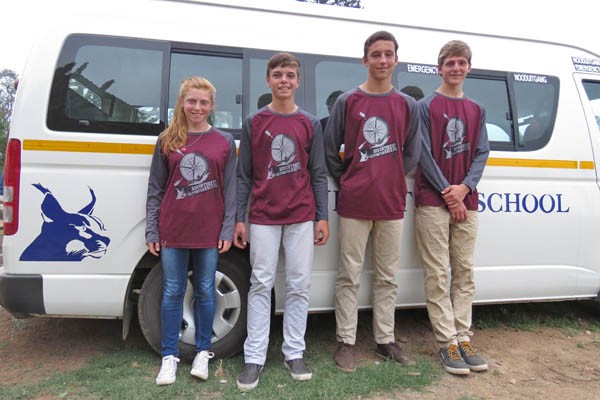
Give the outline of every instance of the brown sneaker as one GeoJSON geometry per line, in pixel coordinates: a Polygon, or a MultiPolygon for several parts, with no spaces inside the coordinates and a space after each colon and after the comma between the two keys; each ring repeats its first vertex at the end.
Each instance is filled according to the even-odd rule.
{"type": "Polygon", "coordinates": [[[403,350],[394,342],[391,342],[387,344],[377,344],[376,354],[380,357],[387,360],[390,359],[400,364],[405,365],[415,365],[415,362],[405,355],[403,350]]]}
{"type": "Polygon", "coordinates": [[[334,354],[334,359],[337,367],[345,372],[353,372],[356,370],[356,366],[354,356],[352,350],[352,345],[342,342],[338,342],[338,346],[334,354]]]}

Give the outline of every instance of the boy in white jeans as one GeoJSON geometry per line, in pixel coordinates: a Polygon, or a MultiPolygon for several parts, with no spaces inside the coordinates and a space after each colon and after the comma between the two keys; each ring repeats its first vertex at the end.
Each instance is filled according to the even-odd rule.
{"type": "Polygon", "coordinates": [[[238,168],[238,201],[234,239],[235,246],[245,248],[247,244],[244,220],[249,196],[250,202],[248,221],[250,225],[250,260],[252,267],[251,284],[248,300],[247,338],[244,345],[245,367],[237,379],[238,388],[243,391],[255,389],[265,363],[268,346],[271,309],[271,292],[275,281],[280,245],[285,249],[286,291],[283,324],[284,341],[282,347],[286,366],[295,380],[310,380],[312,376],[303,359],[314,246],[326,244],[329,234],[327,215],[327,183],[321,125],[317,118],[301,109],[295,103],[295,93],[300,81],[300,61],[290,53],[278,53],[269,60],[267,68],[267,86],[272,90],[272,102],[245,119],[240,144],[238,168]]]}

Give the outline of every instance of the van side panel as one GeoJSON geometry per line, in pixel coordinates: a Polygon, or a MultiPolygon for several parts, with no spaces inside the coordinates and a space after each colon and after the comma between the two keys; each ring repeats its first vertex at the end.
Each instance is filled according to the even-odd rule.
{"type": "MultiPolygon", "coordinates": [[[[600,191],[597,180],[598,136],[591,135],[580,97],[572,80],[574,56],[593,57],[591,53],[573,47],[530,40],[422,28],[362,20],[356,11],[331,8],[322,16],[298,3],[286,11],[259,9],[257,3],[229,2],[227,6],[203,3],[152,2],[135,11],[136,19],[123,12],[59,23],[34,48],[19,85],[10,136],[22,140],[19,231],[4,238],[4,268],[0,274],[0,303],[6,304],[10,280],[31,276],[33,299],[23,310],[41,310],[50,315],[121,317],[129,279],[146,252],[144,235],[147,176],[157,132],[95,131],[91,114],[110,125],[145,117],[157,126],[168,123],[170,89],[178,85],[179,59],[184,66],[186,58],[194,55],[233,59],[243,78],[236,92],[217,91],[218,123],[234,125],[256,108],[254,93],[264,92],[264,59],[251,59],[253,53],[266,55],[283,49],[299,55],[303,60],[302,107],[311,113],[326,109],[319,91],[319,61],[354,60],[357,65],[330,69],[329,82],[339,77],[339,90],[349,90],[367,77],[360,63],[365,37],[378,30],[387,29],[400,40],[399,60],[417,65],[434,65],[440,46],[450,39],[464,39],[473,48],[475,66],[482,78],[501,82],[510,102],[505,113],[490,109],[499,124],[512,129],[513,137],[494,147],[480,185],[479,230],[474,263],[478,303],[595,297],[600,290],[600,247],[594,244],[600,233],[600,191]],[[125,98],[137,91],[121,92],[125,79],[114,79],[83,55],[71,66],[61,48],[75,32],[87,47],[93,43],[111,54],[103,39],[124,44],[121,49],[153,48],[164,57],[156,62],[158,73],[139,87],[150,86],[153,93],[159,93],[157,104],[145,104],[146,96],[125,98]],[[523,114],[515,102],[514,81],[551,77],[559,82],[558,106],[553,125],[540,148],[528,148],[520,130],[533,115],[523,114]],[[58,106],[49,99],[57,67],[67,80],[69,102],[63,109],[72,121],[62,125],[49,118],[58,106]],[[307,27],[297,39],[271,33],[286,30],[291,26],[307,27]],[[181,24],[181,15],[202,15],[203,27],[181,24]],[[219,105],[233,104],[242,112],[227,114],[219,105]],[[331,35],[327,32],[344,32],[343,40],[331,35]]],[[[330,242],[316,249],[310,298],[310,311],[333,310],[334,286],[339,256],[336,204],[337,187],[330,181],[330,242]]],[[[416,251],[413,218],[414,201],[409,193],[401,248],[402,256],[398,279],[398,307],[424,305],[423,278],[416,251]]],[[[359,307],[371,307],[371,255],[368,250],[359,293],[359,307]]],[[[276,312],[283,311],[284,269],[280,264],[275,290],[276,312]]],[[[197,74],[210,74],[207,61],[188,71],[197,74]]],[[[435,70],[420,69],[437,80],[435,70]]],[[[413,184],[413,172],[408,177],[409,191],[413,184]]],[[[106,56],[109,65],[119,61],[106,56]]],[[[135,80],[144,76],[139,70],[135,80]]],[[[435,82],[426,90],[435,90],[435,82]]]]}

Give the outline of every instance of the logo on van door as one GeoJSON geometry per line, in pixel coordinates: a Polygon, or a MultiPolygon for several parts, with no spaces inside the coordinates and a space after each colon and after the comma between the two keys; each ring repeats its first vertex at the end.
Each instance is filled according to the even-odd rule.
{"type": "Polygon", "coordinates": [[[80,261],[86,258],[101,258],[105,253],[110,242],[109,238],[98,233],[105,230],[103,223],[98,217],[92,215],[96,201],[95,192],[90,187],[91,202],[80,210],[73,213],[65,211],[50,190],[38,183],[32,185],[45,195],[41,204],[42,218],[43,222],[41,232],[21,255],[20,261],[80,261]]]}

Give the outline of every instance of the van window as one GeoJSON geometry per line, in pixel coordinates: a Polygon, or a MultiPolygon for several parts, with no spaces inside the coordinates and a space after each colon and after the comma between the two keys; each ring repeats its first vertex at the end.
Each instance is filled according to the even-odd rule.
{"type": "Polygon", "coordinates": [[[600,82],[596,81],[583,81],[583,86],[585,90],[587,95],[594,114],[595,120],[600,129],[600,82]]]}
{"type": "Polygon", "coordinates": [[[182,80],[192,76],[202,76],[208,79],[217,89],[215,110],[209,121],[215,127],[235,133],[241,131],[242,121],[242,59],[238,58],[193,54],[182,54],[174,53],[171,57],[171,66],[169,86],[168,124],[173,119],[173,112],[182,80]]]}
{"type": "MultiPolygon", "coordinates": [[[[482,105],[486,111],[486,126],[491,149],[507,151],[525,151],[536,150],[544,146],[550,140],[558,102],[559,81],[557,77],[528,74],[478,70],[473,69],[465,81],[464,88],[466,95],[482,105]],[[516,113],[517,123],[512,122],[516,113]]],[[[402,91],[418,99],[434,92],[441,84],[436,65],[423,64],[399,63],[395,84],[402,91]]]]}
{"type": "Polygon", "coordinates": [[[327,60],[318,62],[315,67],[316,114],[321,121],[323,130],[329,117],[330,110],[339,95],[361,84],[365,79],[365,69],[359,59],[355,60],[327,60]]]}
{"type": "Polygon", "coordinates": [[[83,132],[142,134],[158,134],[164,127],[161,115],[161,95],[163,63],[166,46],[159,42],[72,35],[66,40],[55,71],[48,112],[47,123],[49,128],[54,130],[83,132]]]}
{"type": "MultiPolygon", "coordinates": [[[[491,148],[504,150],[514,147],[514,142],[510,118],[510,107],[507,82],[505,75],[492,72],[486,73],[473,70],[464,82],[464,90],[467,96],[483,106],[486,111],[486,126],[491,148]]],[[[440,85],[440,79],[436,66],[429,64],[419,64],[404,63],[399,64],[396,85],[402,91],[418,100],[433,93],[440,85]]]]}
{"type": "Polygon", "coordinates": [[[536,150],[541,148],[547,144],[550,139],[555,120],[558,101],[558,78],[540,75],[512,73],[513,80],[514,95],[516,103],[517,120],[519,143],[519,150],[536,150]]]}
{"type": "Polygon", "coordinates": [[[259,52],[249,52],[247,57],[249,76],[248,74],[249,96],[249,114],[254,112],[268,104],[271,103],[272,99],[271,89],[267,86],[266,79],[266,72],[268,59],[275,53],[259,52]]]}
{"type": "Polygon", "coordinates": [[[465,81],[463,87],[466,94],[472,99],[483,106],[486,112],[486,125],[490,146],[498,148],[498,144],[512,144],[514,141],[511,127],[510,114],[510,108],[508,96],[507,82],[503,79],[494,79],[491,77],[482,77],[471,75],[465,81]]]}
{"type": "Polygon", "coordinates": [[[394,77],[394,86],[397,87],[401,91],[413,97],[417,101],[435,92],[435,90],[440,86],[440,79],[437,73],[437,67],[433,65],[416,64],[408,63],[399,63],[397,67],[397,73],[394,77]]]}

